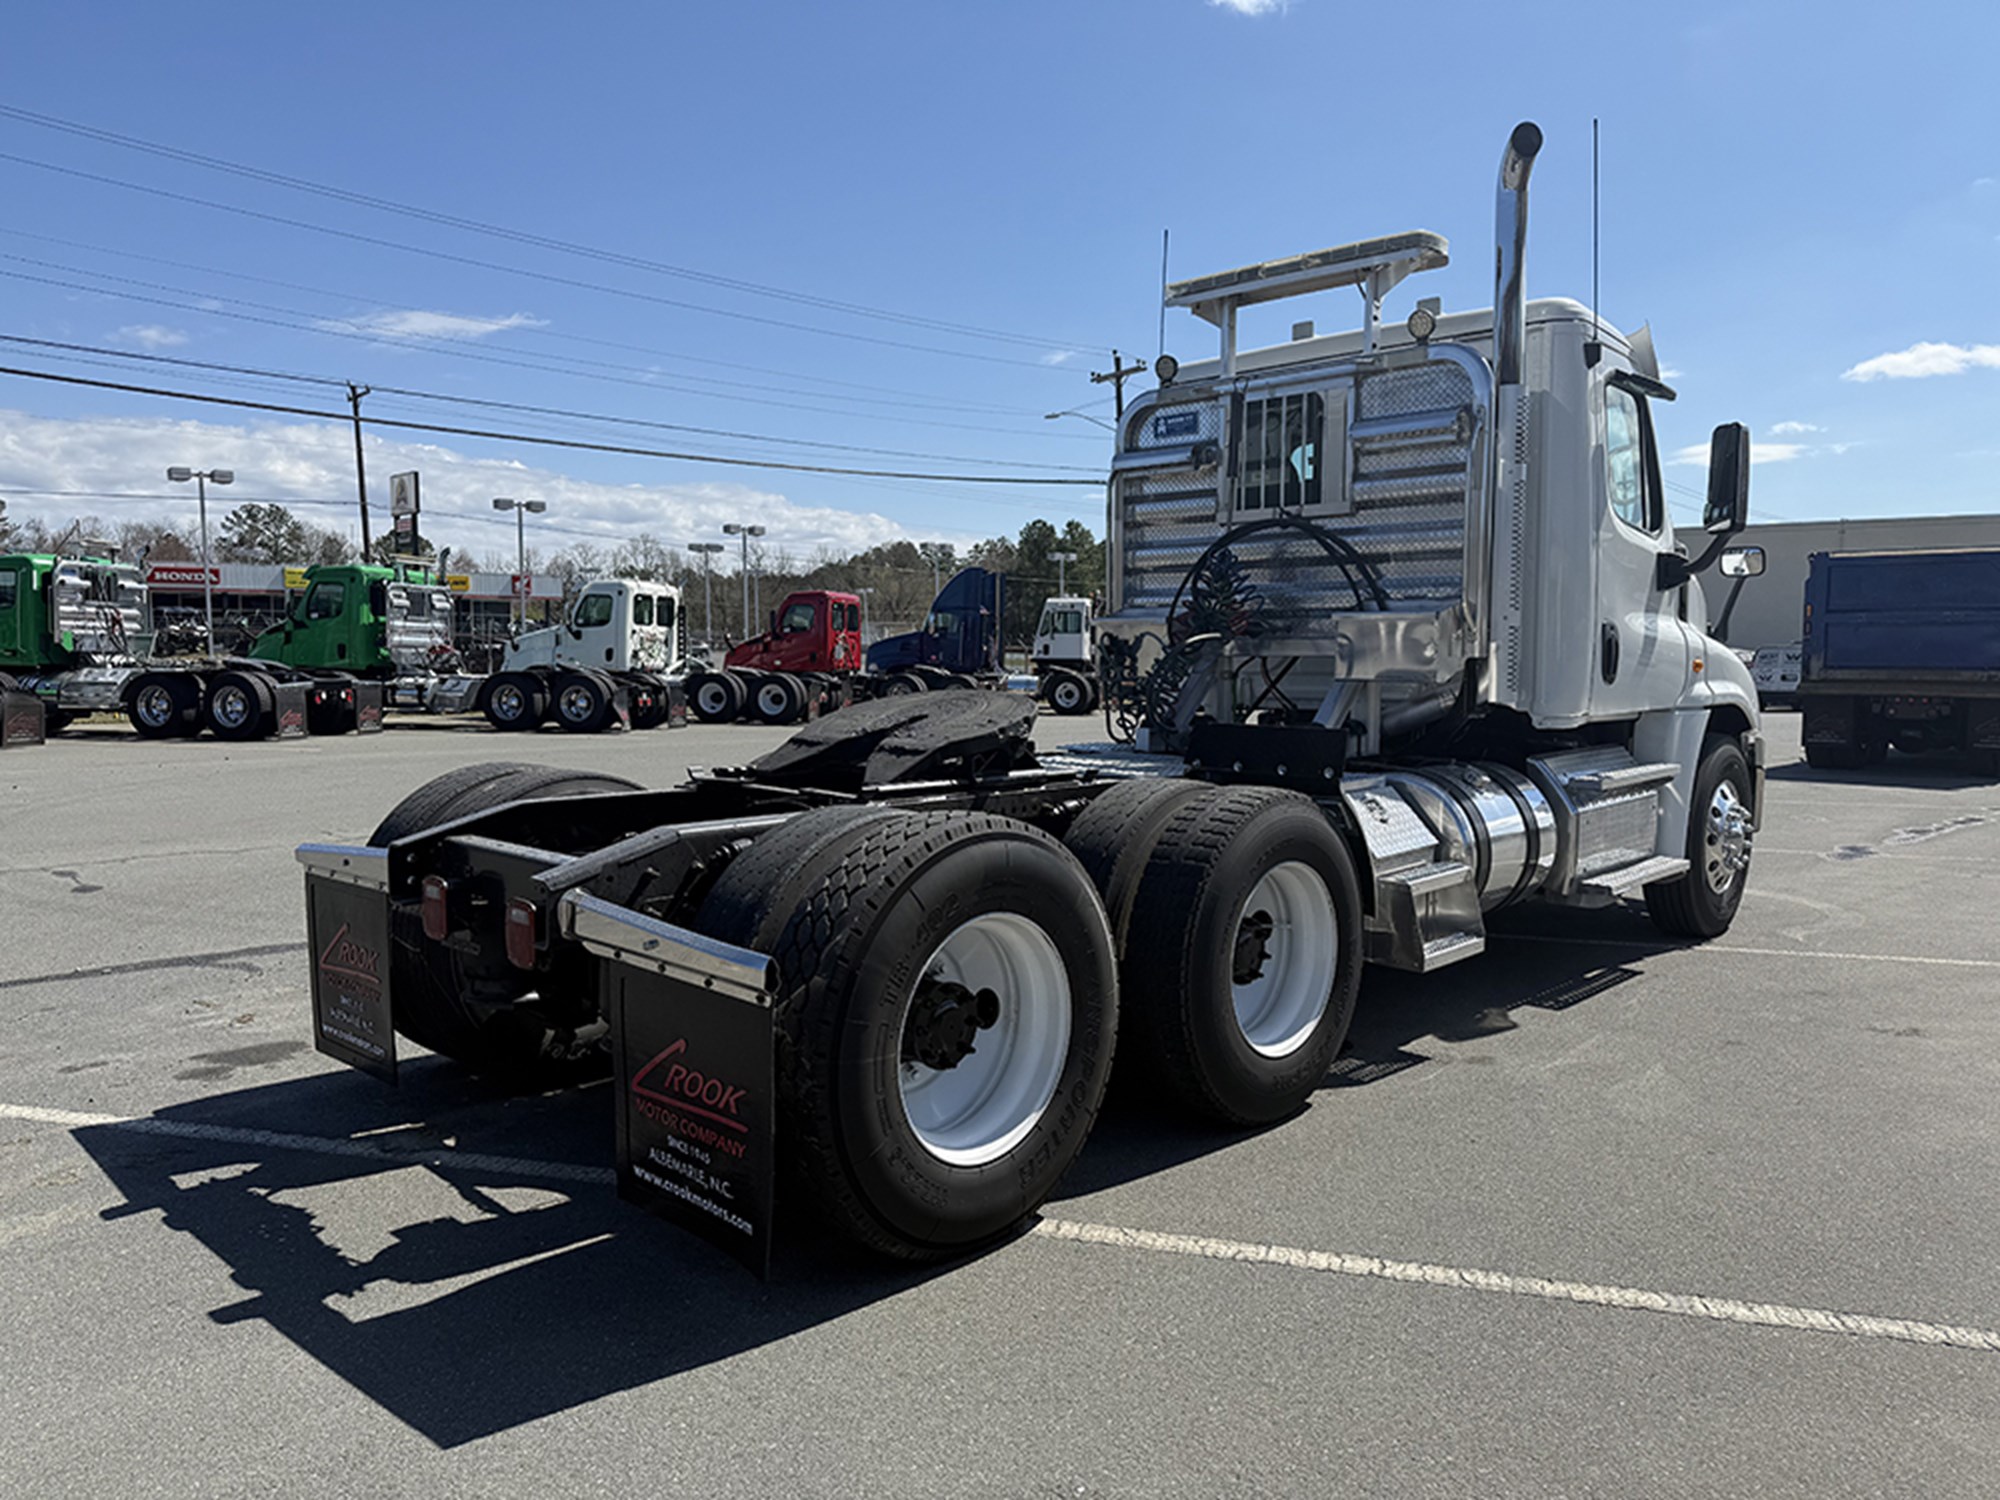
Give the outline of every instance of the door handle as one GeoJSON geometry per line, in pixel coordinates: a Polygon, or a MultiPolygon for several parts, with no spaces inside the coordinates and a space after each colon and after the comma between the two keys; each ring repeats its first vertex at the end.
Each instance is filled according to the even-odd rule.
{"type": "Polygon", "coordinates": [[[1618,675],[1621,647],[1619,632],[1614,623],[1607,622],[1602,625],[1601,640],[1601,676],[1606,684],[1614,683],[1618,675]]]}

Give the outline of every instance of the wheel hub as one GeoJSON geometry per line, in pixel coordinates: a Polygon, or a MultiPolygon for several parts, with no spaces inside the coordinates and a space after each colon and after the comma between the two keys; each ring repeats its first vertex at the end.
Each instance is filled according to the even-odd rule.
{"type": "Polygon", "coordinates": [[[169,722],[174,715],[175,705],[171,694],[163,687],[154,685],[146,688],[138,697],[137,706],[141,719],[150,726],[158,727],[169,722]]]}
{"type": "Polygon", "coordinates": [[[1269,911],[1259,910],[1246,916],[1239,927],[1234,947],[1232,971],[1232,983],[1239,985],[1247,985],[1261,978],[1270,956],[1269,943],[1275,931],[1275,922],[1269,911]]]}
{"type": "Polygon", "coordinates": [[[1000,1018],[999,994],[988,987],[974,991],[963,985],[932,975],[925,978],[913,999],[910,1017],[904,1032],[902,1059],[941,1071],[954,1068],[975,1050],[974,1041],[978,1032],[992,1028],[1000,1018]]]}
{"type": "Polygon", "coordinates": [[[1749,866],[1753,834],[1749,811],[1730,782],[1724,780],[1717,787],[1707,812],[1704,857],[1704,872],[1711,889],[1719,893],[1726,892],[1749,866]]]}
{"type": "Polygon", "coordinates": [[[215,715],[218,720],[231,728],[240,727],[248,719],[248,706],[246,696],[242,690],[233,687],[224,690],[216,698],[215,715]]]}

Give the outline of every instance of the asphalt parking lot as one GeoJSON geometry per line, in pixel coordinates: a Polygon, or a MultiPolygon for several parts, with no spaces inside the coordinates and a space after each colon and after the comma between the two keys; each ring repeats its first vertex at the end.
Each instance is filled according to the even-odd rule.
{"type": "MultiPolygon", "coordinates": [[[[524,741],[433,723],[299,744],[144,743],[108,727],[0,756],[0,1446],[0,1493],[129,1494],[1267,1495],[2000,1494],[2000,786],[1917,760],[1838,777],[1806,770],[1791,715],[1773,717],[1769,808],[1735,929],[1706,948],[1661,942],[1639,908],[1503,915],[1487,955],[1427,978],[1372,972],[1349,1050],[1303,1117],[1258,1134],[1197,1131],[1128,1099],[1111,1109],[1036,1230],[968,1264],[887,1270],[790,1243],[770,1284],[612,1196],[606,1091],[506,1098],[440,1061],[417,1059],[393,1093],[309,1049],[300,878],[290,850],[304,840],[359,841],[404,791],[457,764],[495,758],[586,766],[669,785],[691,764],[740,763],[784,732],[720,728],[524,741]]],[[[1092,721],[1043,721],[1046,740],[1091,737],[1092,721]]]]}

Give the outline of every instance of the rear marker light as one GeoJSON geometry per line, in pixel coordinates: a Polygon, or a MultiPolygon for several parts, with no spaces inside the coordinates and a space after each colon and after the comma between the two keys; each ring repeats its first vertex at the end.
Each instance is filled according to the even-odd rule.
{"type": "Polygon", "coordinates": [[[448,884],[442,876],[430,875],[423,878],[421,889],[422,926],[426,938],[433,941],[444,941],[449,931],[448,906],[448,884]]]}
{"type": "Polygon", "coordinates": [[[515,967],[526,970],[535,968],[538,913],[535,903],[524,898],[515,898],[507,904],[505,923],[505,950],[508,961],[515,967]]]}

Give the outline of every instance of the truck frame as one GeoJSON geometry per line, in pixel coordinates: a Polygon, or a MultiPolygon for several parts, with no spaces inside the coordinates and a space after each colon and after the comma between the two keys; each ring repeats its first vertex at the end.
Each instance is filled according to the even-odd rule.
{"type": "Polygon", "coordinates": [[[851,707],[745,767],[704,773],[669,791],[518,764],[467,768],[412,792],[363,846],[304,846],[316,1045],[359,1068],[393,1077],[400,1035],[484,1071],[544,1086],[610,1051],[621,1192],[765,1267],[774,1206],[891,1257],[942,1257],[992,1242],[1032,1215],[1082,1147],[1114,1064],[1150,1093],[1227,1127],[1272,1123],[1306,1106],[1344,1042],[1365,962],[1424,973],[1482,951],[1488,913],[1531,899],[1587,908],[1642,894],[1656,923],[1676,937],[1713,938],[1737,915],[1761,802],[1762,741],[1747,669],[1706,634],[1698,573],[1747,518],[1748,434],[1717,429],[1702,555],[1682,552],[1667,525],[1648,401],[1669,399],[1644,338],[1622,336],[1575,305],[1523,303],[1526,188],[1541,133],[1518,126],[1501,161],[1495,311],[1451,319],[1422,304],[1401,338],[1383,334],[1380,300],[1401,277],[1444,259],[1439,237],[1407,234],[1178,284],[1167,297],[1218,324],[1221,359],[1177,371],[1125,413],[1112,466],[1110,591],[1098,641],[1114,715],[1133,743],[1036,752],[1034,698],[1010,692],[912,695],[851,707]],[[1363,290],[1361,332],[1236,355],[1238,305],[1346,285],[1363,290]]]}

